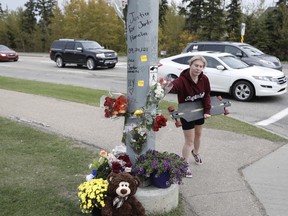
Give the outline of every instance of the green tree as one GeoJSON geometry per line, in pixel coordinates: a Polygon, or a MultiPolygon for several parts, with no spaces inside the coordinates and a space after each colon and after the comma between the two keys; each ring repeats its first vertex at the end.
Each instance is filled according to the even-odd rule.
{"type": "Polygon", "coordinates": [[[181,35],[185,26],[185,19],[182,15],[178,15],[177,12],[177,8],[176,6],[173,2],[172,4],[168,9],[165,16],[165,25],[162,26],[164,27],[160,27],[159,34],[159,41],[158,45],[159,47],[159,51],[164,50],[166,51],[168,55],[170,55],[177,54],[181,52],[183,48],[179,46],[179,43],[181,39],[181,35]]]}
{"type": "Polygon", "coordinates": [[[221,0],[209,0],[211,1],[204,3],[202,26],[202,30],[200,34],[202,39],[207,40],[219,40],[223,39],[225,30],[223,8],[221,8],[221,0]]]}
{"type": "Polygon", "coordinates": [[[23,32],[27,32],[29,34],[33,33],[33,32],[35,29],[37,22],[35,10],[36,8],[36,4],[34,0],[29,0],[29,1],[24,4],[24,5],[26,8],[23,13],[21,17],[21,28],[23,32]]]}
{"type": "Polygon", "coordinates": [[[238,41],[240,37],[240,27],[242,14],[241,9],[241,1],[239,0],[231,0],[230,5],[229,3],[226,7],[227,11],[226,22],[225,22],[227,30],[227,39],[231,41],[238,41]]]}
{"type": "Polygon", "coordinates": [[[160,26],[163,26],[165,22],[165,15],[168,9],[168,4],[167,0],[160,0],[159,5],[159,22],[160,26]]]}
{"type": "Polygon", "coordinates": [[[185,29],[192,33],[192,32],[197,33],[201,30],[201,27],[203,19],[203,13],[204,13],[203,9],[205,6],[205,0],[182,0],[182,3],[186,5],[185,7],[183,6],[179,7],[180,9],[180,14],[185,16],[186,17],[185,24],[185,29]]]}
{"type": "Polygon", "coordinates": [[[51,37],[50,36],[50,30],[49,26],[51,22],[51,18],[53,17],[53,10],[56,4],[57,4],[57,0],[37,0],[36,3],[36,10],[37,14],[40,18],[38,23],[40,27],[41,31],[42,39],[41,37],[42,45],[42,50],[40,51],[47,51],[49,48],[50,44],[48,44],[48,42],[47,38],[51,37]]]}
{"type": "Polygon", "coordinates": [[[51,28],[50,40],[49,38],[50,44],[55,40],[63,37],[63,33],[64,19],[64,15],[63,15],[61,10],[57,4],[54,9],[53,14],[54,15],[51,19],[50,30],[51,28]]]}
{"type": "MultiPolygon", "coordinates": [[[[71,4],[66,4],[64,7],[63,29],[63,36],[69,38],[84,38],[84,34],[87,29],[88,21],[89,20],[87,16],[87,4],[85,0],[75,0],[70,3],[71,4]]],[[[100,19],[101,21],[101,17],[98,17],[98,23],[100,19]]]]}

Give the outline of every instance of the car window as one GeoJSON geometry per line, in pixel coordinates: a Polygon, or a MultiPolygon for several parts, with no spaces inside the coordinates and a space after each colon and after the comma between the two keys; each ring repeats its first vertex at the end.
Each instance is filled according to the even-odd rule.
{"type": "Polygon", "coordinates": [[[219,61],[212,57],[208,56],[204,56],[205,60],[206,58],[207,63],[207,67],[211,68],[215,68],[219,65],[222,65],[219,61]]]}
{"type": "Polygon", "coordinates": [[[246,45],[244,45],[240,47],[247,53],[247,54],[251,56],[252,54],[252,56],[256,56],[263,55],[264,53],[258,49],[254,47],[246,45]]]}
{"type": "Polygon", "coordinates": [[[222,52],[224,51],[224,47],[223,45],[219,45],[215,44],[216,45],[212,44],[207,44],[203,46],[198,48],[198,51],[217,51],[222,52]]]}
{"type": "Polygon", "coordinates": [[[94,41],[86,41],[88,42],[84,41],[86,42],[82,42],[83,48],[87,50],[88,49],[98,49],[102,48],[100,44],[94,41]]]}
{"type": "Polygon", "coordinates": [[[228,55],[230,56],[225,56],[219,57],[220,59],[230,67],[234,69],[238,69],[245,68],[249,67],[249,65],[239,59],[235,56],[232,56],[228,55]]]}
{"type": "Polygon", "coordinates": [[[79,48],[83,48],[82,47],[81,43],[77,42],[75,44],[75,49],[79,48]]]}
{"type": "Polygon", "coordinates": [[[73,42],[67,42],[65,49],[72,50],[74,50],[75,43],[73,42]]]}
{"type": "Polygon", "coordinates": [[[203,45],[193,44],[191,45],[190,46],[187,51],[188,52],[198,51],[203,50],[203,45]]]}
{"type": "Polygon", "coordinates": [[[225,52],[230,53],[234,55],[242,55],[242,51],[238,48],[233,46],[227,45],[225,47],[225,52]]]}
{"type": "Polygon", "coordinates": [[[185,65],[189,65],[188,61],[190,60],[192,56],[184,56],[186,57],[182,57],[174,59],[172,61],[177,63],[185,65]]]}
{"type": "Polygon", "coordinates": [[[11,49],[3,45],[0,45],[0,51],[11,51],[11,49]]]}

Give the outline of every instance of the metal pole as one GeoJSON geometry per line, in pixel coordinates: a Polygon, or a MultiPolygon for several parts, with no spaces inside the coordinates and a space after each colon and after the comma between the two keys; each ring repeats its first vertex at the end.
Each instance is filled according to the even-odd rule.
{"type": "Polygon", "coordinates": [[[241,43],[245,42],[244,41],[245,30],[246,24],[245,23],[241,23],[241,43]]]}
{"type": "MultiPolygon", "coordinates": [[[[159,0],[129,0],[126,21],[127,56],[127,87],[128,109],[128,113],[133,113],[137,110],[142,108],[146,105],[147,95],[149,91],[152,80],[157,78],[158,52],[158,27],[159,5],[159,0]]],[[[150,130],[147,137],[147,141],[143,147],[142,152],[137,153],[131,148],[130,143],[129,134],[126,138],[127,152],[134,166],[137,156],[145,152],[149,149],[155,149],[155,134],[153,130],[150,130]]],[[[125,130],[137,123],[137,119],[132,116],[126,119],[125,124],[125,130]]],[[[156,107],[154,107],[155,111],[156,107]]]]}

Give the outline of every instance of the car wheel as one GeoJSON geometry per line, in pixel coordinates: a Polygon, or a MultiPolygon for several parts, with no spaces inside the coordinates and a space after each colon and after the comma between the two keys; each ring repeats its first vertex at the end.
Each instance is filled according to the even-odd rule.
{"type": "Polygon", "coordinates": [[[112,65],[108,65],[108,68],[113,68],[117,65],[115,64],[110,64],[112,65]]]}
{"type": "Polygon", "coordinates": [[[56,66],[60,68],[64,67],[65,65],[63,62],[63,61],[62,57],[58,56],[57,58],[56,56],[56,66]]]}
{"type": "Polygon", "coordinates": [[[232,94],[235,99],[239,101],[249,101],[255,96],[255,92],[254,88],[252,84],[246,81],[237,81],[233,86],[232,90],[232,94]]]}
{"type": "Polygon", "coordinates": [[[88,58],[86,62],[86,65],[89,70],[93,70],[95,67],[95,63],[94,59],[90,58],[88,58]]]}

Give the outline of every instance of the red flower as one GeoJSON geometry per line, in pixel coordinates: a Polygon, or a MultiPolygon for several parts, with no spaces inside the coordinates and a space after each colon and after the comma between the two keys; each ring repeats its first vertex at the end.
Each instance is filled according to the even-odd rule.
{"type": "Polygon", "coordinates": [[[117,170],[121,169],[121,164],[118,162],[112,162],[112,168],[113,170],[117,170]]]}
{"type": "Polygon", "coordinates": [[[159,115],[157,116],[156,116],[153,130],[155,131],[159,131],[159,128],[164,127],[166,126],[167,118],[166,119],[163,115],[159,115]]]}
{"type": "Polygon", "coordinates": [[[128,155],[121,155],[117,158],[120,160],[124,161],[125,163],[125,167],[132,167],[132,164],[128,155]]]}
{"type": "Polygon", "coordinates": [[[111,112],[107,109],[104,110],[105,114],[106,119],[107,118],[111,117],[110,113],[111,112]]]}

